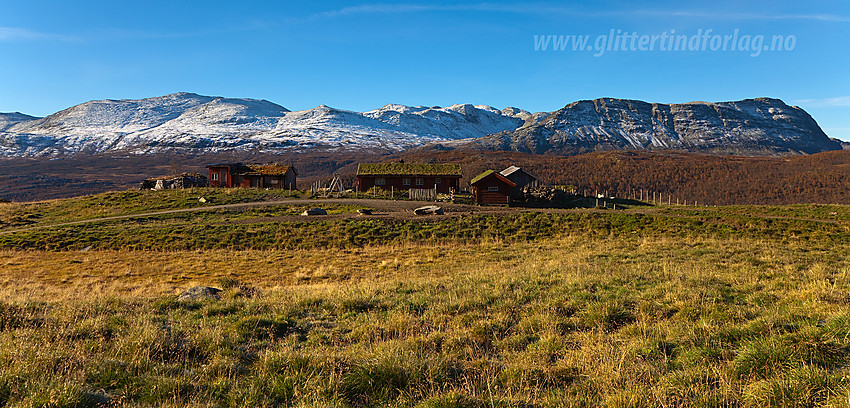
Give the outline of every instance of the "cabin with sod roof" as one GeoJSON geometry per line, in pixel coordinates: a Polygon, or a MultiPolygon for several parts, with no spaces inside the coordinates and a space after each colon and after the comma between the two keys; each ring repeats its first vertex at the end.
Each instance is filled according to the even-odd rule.
{"type": "Polygon", "coordinates": [[[460,164],[419,164],[397,163],[359,163],[356,176],[358,180],[358,191],[367,191],[374,187],[389,190],[431,189],[436,188],[437,193],[447,194],[459,190],[460,180],[462,176],[460,164]]]}
{"type": "Polygon", "coordinates": [[[477,205],[488,204],[509,205],[513,202],[511,191],[518,185],[498,172],[492,170],[488,170],[473,178],[470,182],[471,188],[477,205]]]}
{"type": "Polygon", "coordinates": [[[243,187],[289,189],[293,190],[297,189],[296,177],[297,173],[294,167],[290,165],[284,165],[276,163],[258,164],[226,163],[206,165],[209,173],[208,180],[210,187],[243,187]]]}
{"type": "Polygon", "coordinates": [[[208,187],[208,182],[207,177],[196,173],[183,173],[183,174],[146,179],[140,182],[140,190],[155,190],[178,189],[198,187],[208,187]]]}

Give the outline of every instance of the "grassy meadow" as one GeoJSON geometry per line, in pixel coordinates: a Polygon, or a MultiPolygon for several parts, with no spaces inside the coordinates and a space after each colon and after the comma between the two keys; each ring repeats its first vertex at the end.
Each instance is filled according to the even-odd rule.
{"type": "MultiPolygon", "coordinates": [[[[436,407],[850,407],[850,207],[825,205],[641,208],[625,211],[524,211],[498,216],[483,214],[417,220],[332,219],[316,221],[267,222],[265,217],[297,213],[311,203],[155,216],[58,227],[51,224],[112,215],[196,206],[199,194],[211,205],[269,199],[268,192],[239,190],[229,193],[186,191],[170,192],[125,192],[46,202],[0,204],[0,231],[42,225],[49,227],[0,235],[0,406],[41,407],[151,406],[436,407]],[[198,284],[224,289],[220,301],[176,301],[176,294],[198,284]]],[[[357,207],[338,204],[330,212],[353,212],[357,207]]]]}

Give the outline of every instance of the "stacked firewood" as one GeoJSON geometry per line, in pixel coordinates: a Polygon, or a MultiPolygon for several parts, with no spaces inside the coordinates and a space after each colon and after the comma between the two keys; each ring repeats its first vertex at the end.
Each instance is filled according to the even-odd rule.
{"type": "Polygon", "coordinates": [[[522,191],[525,202],[554,202],[563,201],[567,199],[569,195],[565,191],[551,187],[546,187],[543,186],[539,187],[524,187],[522,191]]]}

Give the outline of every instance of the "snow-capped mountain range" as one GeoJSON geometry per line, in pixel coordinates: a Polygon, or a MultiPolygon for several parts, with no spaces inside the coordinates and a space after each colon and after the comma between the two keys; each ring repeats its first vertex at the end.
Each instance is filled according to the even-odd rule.
{"type": "Polygon", "coordinates": [[[18,113],[0,113],[0,156],[57,156],[111,152],[145,154],[176,150],[198,153],[236,149],[274,151],[282,149],[327,148],[362,148],[396,151],[430,142],[473,138],[517,128],[534,115],[516,108],[500,110],[488,106],[454,105],[447,107],[414,107],[399,105],[389,105],[367,112],[346,111],[323,106],[301,111],[292,111],[266,100],[221,98],[187,93],[177,93],[160,97],[135,100],[107,100],[87,102],[42,118],[38,118],[18,113]]]}
{"type": "Polygon", "coordinates": [[[292,111],[266,100],[224,98],[177,92],[166,96],[134,100],[107,100],[87,102],[42,118],[16,113],[0,113],[0,157],[57,157],[104,153],[149,154],[172,151],[196,154],[229,151],[256,151],[270,153],[311,149],[368,149],[391,152],[435,142],[474,149],[507,150],[554,154],[569,154],[597,150],[624,149],[666,149],[751,155],[808,153],[842,149],[839,142],[826,136],[811,116],[800,108],[789,106],[777,99],[761,98],[734,102],[667,104],[608,98],[574,102],[557,111],[533,113],[516,108],[498,109],[483,105],[455,105],[444,107],[389,105],[367,112],[346,111],[324,106],[302,111],[292,111]]]}
{"type": "Polygon", "coordinates": [[[518,129],[476,139],[468,147],[489,150],[510,150],[542,154],[569,155],[601,150],[675,150],[711,153],[745,155],[808,154],[831,150],[842,150],[842,143],[827,136],[812,117],[801,108],[787,105],[779,99],[767,98],[748,99],[734,102],[694,102],[679,104],[662,104],[611,98],[602,98],[574,102],[536,122],[527,124],[518,129]]]}

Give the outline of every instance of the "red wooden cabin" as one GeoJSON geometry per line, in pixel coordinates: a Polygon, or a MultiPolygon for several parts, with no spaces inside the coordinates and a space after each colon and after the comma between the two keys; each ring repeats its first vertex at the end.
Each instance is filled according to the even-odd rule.
{"type": "Polygon", "coordinates": [[[491,204],[510,205],[512,202],[511,191],[517,184],[494,170],[487,170],[471,180],[470,184],[477,204],[491,204]]]}
{"type": "Polygon", "coordinates": [[[274,163],[262,164],[223,163],[207,165],[209,175],[208,179],[210,187],[243,187],[266,188],[297,189],[296,177],[297,173],[293,166],[274,163]]]}

